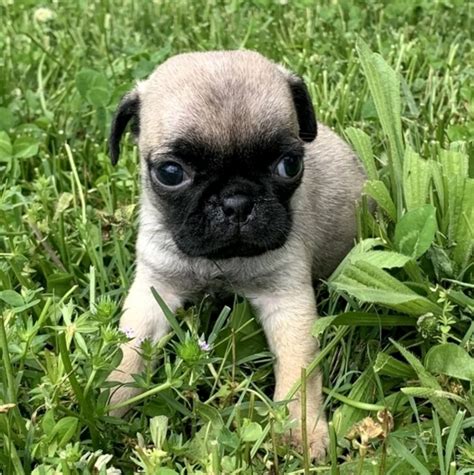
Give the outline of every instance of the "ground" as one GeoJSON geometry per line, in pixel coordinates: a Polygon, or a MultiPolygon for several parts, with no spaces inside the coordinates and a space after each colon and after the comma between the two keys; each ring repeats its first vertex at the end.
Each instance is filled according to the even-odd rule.
{"type": "Polygon", "coordinates": [[[258,473],[422,473],[472,473],[474,465],[473,434],[473,244],[474,200],[473,127],[472,4],[464,1],[279,1],[263,0],[42,2],[2,2],[0,9],[0,340],[0,473],[70,474],[97,473],[258,473]],[[286,445],[281,435],[289,427],[284,406],[272,404],[272,356],[246,302],[236,298],[227,304],[206,299],[201,304],[170,317],[176,331],[157,345],[142,345],[147,361],[158,360],[157,371],[150,365],[135,383],[147,390],[127,421],[107,416],[107,376],[120,357],[117,345],[128,337],[117,330],[121,304],[132,277],[138,191],[137,150],[129,139],[120,162],[114,169],[106,156],[106,138],[112,112],[124,92],[166,58],[180,51],[253,48],[305,77],[319,118],[345,136],[361,157],[370,180],[364,193],[379,205],[373,216],[360,204],[358,246],[333,276],[317,288],[320,318],[313,331],[324,349],[313,365],[323,372],[331,439],[328,457],[316,464],[286,445]]]}

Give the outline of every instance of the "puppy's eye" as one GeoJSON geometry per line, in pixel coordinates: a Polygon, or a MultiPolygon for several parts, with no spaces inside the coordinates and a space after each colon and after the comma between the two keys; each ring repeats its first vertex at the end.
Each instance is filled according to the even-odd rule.
{"type": "Polygon", "coordinates": [[[152,175],[159,183],[168,187],[176,187],[180,185],[189,180],[188,176],[181,165],[179,163],[172,161],[167,161],[160,164],[152,169],[152,175]]]}
{"type": "Polygon", "coordinates": [[[275,173],[281,177],[286,178],[294,178],[298,176],[302,172],[303,168],[303,161],[301,157],[297,156],[285,156],[278,162],[275,169],[275,173]]]}

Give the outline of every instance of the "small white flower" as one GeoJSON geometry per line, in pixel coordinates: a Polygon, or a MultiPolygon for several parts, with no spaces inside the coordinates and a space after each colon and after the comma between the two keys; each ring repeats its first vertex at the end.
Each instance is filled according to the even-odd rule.
{"type": "Polygon", "coordinates": [[[133,338],[135,335],[134,329],[131,327],[124,327],[119,329],[128,339],[133,338]]]}
{"type": "Polygon", "coordinates": [[[140,347],[147,339],[146,337],[138,337],[136,341],[136,345],[140,347]]]}
{"type": "Polygon", "coordinates": [[[198,339],[198,344],[201,350],[205,352],[209,352],[211,349],[211,345],[205,341],[203,337],[202,337],[198,339]]]}
{"type": "Polygon", "coordinates": [[[42,7],[36,9],[33,16],[34,20],[35,21],[41,23],[45,23],[54,19],[56,16],[55,12],[48,8],[42,7]]]}

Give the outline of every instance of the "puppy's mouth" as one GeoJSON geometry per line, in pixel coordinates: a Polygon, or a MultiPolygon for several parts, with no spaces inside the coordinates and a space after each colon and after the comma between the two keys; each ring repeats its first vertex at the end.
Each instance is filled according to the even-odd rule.
{"type": "Polygon", "coordinates": [[[282,247],[285,243],[289,232],[290,224],[283,229],[276,233],[269,232],[268,226],[255,228],[251,220],[245,222],[228,225],[225,230],[221,229],[220,232],[214,233],[212,237],[208,233],[200,238],[195,237],[191,240],[175,239],[176,244],[180,250],[190,257],[200,257],[214,260],[227,259],[241,257],[253,257],[261,255],[269,251],[282,247]]]}
{"type": "Polygon", "coordinates": [[[208,249],[201,249],[199,253],[199,257],[204,257],[210,259],[227,259],[237,257],[248,257],[257,256],[262,254],[269,250],[269,247],[265,244],[264,240],[258,240],[252,239],[251,233],[246,232],[246,222],[232,225],[232,230],[229,229],[226,238],[219,241],[210,242],[208,249]]]}
{"type": "Polygon", "coordinates": [[[252,257],[260,255],[270,250],[282,246],[272,246],[272,248],[262,246],[251,242],[247,242],[236,239],[227,243],[219,245],[212,245],[205,249],[201,248],[192,250],[188,249],[184,250],[190,257],[201,257],[214,260],[227,259],[239,257],[252,257]]]}

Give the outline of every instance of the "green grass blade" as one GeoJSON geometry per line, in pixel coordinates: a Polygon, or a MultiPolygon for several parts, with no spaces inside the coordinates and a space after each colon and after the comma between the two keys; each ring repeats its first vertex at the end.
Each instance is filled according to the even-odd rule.
{"type": "Polygon", "coordinates": [[[391,435],[389,438],[389,444],[395,451],[398,457],[402,458],[407,462],[415,469],[417,474],[422,475],[431,475],[431,473],[426,466],[422,464],[419,459],[402,444],[395,436],[391,435]]]}
{"type": "MultiPolygon", "coordinates": [[[[420,381],[421,385],[438,391],[442,391],[442,389],[435,377],[428,372],[417,358],[400,344],[391,339],[391,342],[408,362],[416,372],[420,381]]],[[[429,397],[430,401],[442,417],[446,424],[450,424],[455,416],[455,412],[453,406],[446,398],[435,396],[429,397]]]]}
{"type": "Polygon", "coordinates": [[[390,315],[376,314],[365,312],[347,312],[338,315],[321,317],[316,321],[313,327],[312,333],[314,336],[318,336],[323,333],[326,329],[333,325],[338,326],[344,325],[357,327],[361,326],[385,328],[391,328],[401,326],[416,326],[416,320],[412,317],[404,315],[390,315]]]}
{"type": "Polygon", "coordinates": [[[394,204],[389,191],[385,184],[380,180],[370,180],[365,183],[364,188],[364,193],[373,198],[378,205],[385,211],[391,220],[395,222],[397,219],[397,209],[394,204]]]}
{"type": "Polygon", "coordinates": [[[444,449],[442,437],[442,433],[439,420],[438,414],[433,410],[433,430],[435,438],[436,448],[438,459],[438,464],[441,475],[445,475],[445,467],[446,467],[444,455],[444,449]]]}
{"type": "Polygon", "coordinates": [[[353,401],[354,404],[349,405],[345,404],[340,407],[334,412],[332,420],[338,438],[343,438],[351,427],[357,422],[367,415],[366,412],[366,408],[357,407],[357,402],[364,401],[373,401],[375,384],[372,372],[372,368],[367,368],[359,377],[352,386],[352,388],[346,398],[348,400],[353,401]]]}
{"type": "Polygon", "coordinates": [[[209,344],[213,344],[218,336],[220,331],[223,327],[228,317],[231,312],[231,308],[227,306],[225,306],[220,313],[214,325],[210,334],[209,333],[208,342],[209,344]]]}
{"type": "Polygon", "coordinates": [[[168,321],[171,327],[178,337],[181,343],[185,343],[186,337],[184,330],[181,327],[175,315],[167,305],[165,302],[155,289],[152,286],[151,291],[155,299],[159,305],[164,315],[168,321]]]}
{"type": "Polygon", "coordinates": [[[366,133],[359,129],[351,127],[345,130],[345,132],[353,146],[358,156],[362,161],[369,180],[378,180],[378,174],[376,166],[370,138],[366,133]]]}
{"type": "Polygon", "coordinates": [[[454,420],[451,425],[447,441],[446,440],[445,457],[445,469],[446,473],[450,472],[450,466],[455,449],[457,441],[461,433],[462,429],[462,425],[465,415],[465,411],[458,411],[454,420]]]}
{"type": "Polygon", "coordinates": [[[388,376],[394,378],[400,378],[405,380],[412,379],[416,377],[416,373],[412,367],[400,361],[388,354],[383,352],[378,354],[376,360],[374,364],[374,371],[380,374],[388,376]]]}

